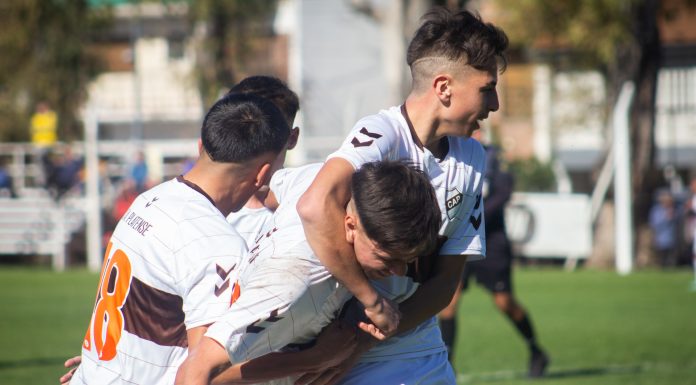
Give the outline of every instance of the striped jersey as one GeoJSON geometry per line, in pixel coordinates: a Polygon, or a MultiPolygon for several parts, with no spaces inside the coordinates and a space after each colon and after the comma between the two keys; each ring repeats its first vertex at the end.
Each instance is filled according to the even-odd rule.
{"type": "MultiPolygon", "coordinates": [[[[404,106],[396,106],[359,120],[339,149],[328,157],[347,160],[356,170],[365,163],[382,160],[400,160],[419,168],[427,174],[435,190],[442,215],[442,226],[439,233],[449,238],[440,249],[440,255],[468,255],[468,260],[482,259],[485,255],[485,238],[482,196],[482,189],[486,160],[485,151],[479,142],[470,138],[449,136],[444,138],[448,145],[448,152],[442,159],[438,159],[426,148],[419,147],[414,140],[415,132],[406,115],[404,106]]],[[[434,316],[408,333],[393,337],[363,355],[363,361],[378,361],[399,358],[417,357],[445,351],[434,316]]],[[[411,296],[419,285],[407,277],[392,276],[373,282],[376,289],[385,297],[401,302],[411,296]]]]}
{"type": "Polygon", "coordinates": [[[82,362],[72,380],[71,384],[173,384],[178,367],[187,355],[187,329],[210,324],[229,308],[231,300],[231,273],[247,250],[244,240],[228,223],[209,197],[195,185],[180,177],[163,183],[139,195],[119,222],[107,247],[93,314],[82,346],[82,362]]]}

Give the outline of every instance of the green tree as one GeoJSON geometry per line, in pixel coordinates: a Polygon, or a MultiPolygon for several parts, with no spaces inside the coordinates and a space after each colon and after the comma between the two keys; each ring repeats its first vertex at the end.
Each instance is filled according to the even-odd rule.
{"type": "MultiPolygon", "coordinates": [[[[626,81],[633,81],[636,88],[630,114],[632,185],[634,197],[634,210],[638,225],[645,222],[655,186],[657,171],[654,164],[654,125],[657,76],[661,60],[661,44],[657,21],[663,16],[660,0],[596,0],[574,1],[538,0],[495,0],[502,16],[501,23],[514,45],[532,47],[538,51],[574,51],[573,62],[602,69],[606,76],[608,88],[609,106],[613,106],[621,86],[626,81]]],[[[551,60],[551,66],[560,64],[558,60],[551,60]]],[[[551,59],[560,57],[552,54],[551,59]]],[[[693,0],[680,0],[686,3],[693,0]]]]}
{"type": "Polygon", "coordinates": [[[99,71],[98,61],[87,51],[89,40],[95,31],[105,27],[110,19],[110,11],[108,7],[97,9],[89,8],[87,0],[23,0],[23,1],[0,1],[0,57],[0,117],[0,141],[24,141],[29,138],[28,131],[29,120],[34,107],[40,101],[47,101],[59,115],[58,132],[59,140],[72,140],[82,136],[77,114],[85,98],[85,89],[90,79],[99,71]]]}
{"type": "Polygon", "coordinates": [[[277,0],[198,0],[191,3],[191,16],[198,43],[198,50],[196,54],[198,83],[205,105],[210,105],[219,95],[220,90],[227,87],[239,81],[237,73],[244,72],[244,62],[250,52],[250,44],[252,37],[270,34],[272,17],[277,7],[277,0]]]}

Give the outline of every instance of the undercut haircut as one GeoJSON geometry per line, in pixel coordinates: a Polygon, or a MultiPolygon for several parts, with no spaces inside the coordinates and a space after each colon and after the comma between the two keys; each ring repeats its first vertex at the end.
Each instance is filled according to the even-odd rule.
{"type": "Polygon", "coordinates": [[[438,7],[423,15],[423,23],[416,32],[408,47],[407,56],[407,63],[411,69],[415,88],[423,75],[431,75],[434,69],[446,69],[449,65],[464,64],[479,70],[487,70],[494,62],[503,72],[507,63],[505,52],[508,46],[508,38],[502,30],[490,23],[484,23],[478,14],[467,11],[462,11],[455,13],[445,8],[438,7]]]}
{"type": "Polygon", "coordinates": [[[228,94],[241,93],[253,94],[267,99],[272,102],[279,108],[286,118],[288,125],[292,125],[299,108],[299,99],[296,93],[289,88],[284,82],[275,77],[258,75],[245,78],[229,90],[228,94]]]}
{"type": "Polygon", "coordinates": [[[382,250],[394,256],[405,255],[426,255],[432,253],[437,245],[439,230],[441,226],[441,214],[435,192],[429,179],[422,171],[398,161],[378,161],[364,164],[353,176],[351,183],[351,191],[357,214],[367,237],[378,244],[382,250]]]}
{"type": "Polygon", "coordinates": [[[284,116],[274,104],[265,98],[251,94],[228,94],[215,103],[205,117],[201,132],[202,147],[214,162],[235,163],[243,163],[269,152],[277,154],[284,148],[290,133],[290,129],[284,116]]]}

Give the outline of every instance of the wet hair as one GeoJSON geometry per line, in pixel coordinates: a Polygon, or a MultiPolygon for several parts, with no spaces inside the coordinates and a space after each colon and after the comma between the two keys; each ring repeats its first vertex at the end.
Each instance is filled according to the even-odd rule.
{"type": "Polygon", "coordinates": [[[290,131],[287,121],[279,109],[271,102],[264,98],[251,94],[228,94],[215,103],[206,115],[202,126],[201,137],[203,148],[213,161],[231,163],[244,163],[262,154],[269,152],[278,154],[286,144],[290,131]]]}
{"type": "Polygon", "coordinates": [[[284,115],[289,125],[293,124],[296,114],[299,109],[299,99],[296,93],[289,89],[286,84],[277,78],[269,76],[252,76],[244,79],[229,90],[228,94],[241,93],[250,93],[267,99],[276,105],[284,115]]]}
{"type": "Polygon", "coordinates": [[[428,177],[421,171],[404,163],[395,161],[382,161],[364,164],[353,176],[351,183],[352,196],[360,222],[368,238],[377,243],[381,249],[393,255],[427,255],[434,251],[437,244],[439,230],[441,226],[441,214],[435,192],[428,177]]]}

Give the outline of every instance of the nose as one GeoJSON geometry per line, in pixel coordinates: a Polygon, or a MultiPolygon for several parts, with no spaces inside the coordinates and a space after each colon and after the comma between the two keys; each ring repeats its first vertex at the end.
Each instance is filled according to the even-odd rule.
{"type": "Polygon", "coordinates": [[[488,107],[489,111],[493,112],[498,110],[499,108],[499,100],[498,96],[497,89],[493,89],[490,96],[489,95],[488,107]]]}

